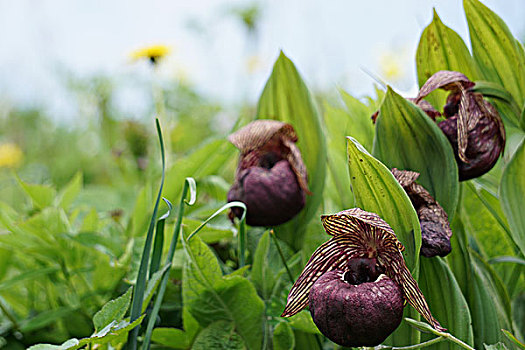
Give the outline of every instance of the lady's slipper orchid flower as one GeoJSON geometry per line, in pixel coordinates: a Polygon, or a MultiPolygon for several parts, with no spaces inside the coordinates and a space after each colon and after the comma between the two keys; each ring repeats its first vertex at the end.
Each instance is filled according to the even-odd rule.
{"type": "Polygon", "coordinates": [[[505,147],[505,130],[501,119],[496,109],[478,93],[469,90],[476,84],[459,72],[449,71],[439,71],[430,77],[421,88],[415,100],[416,104],[433,91],[437,89],[443,89],[451,92],[447,99],[443,114],[447,119],[437,124],[447,137],[454,150],[458,167],[460,181],[471,179],[482,175],[492,169],[505,147]]]}
{"type": "Polygon", "coordinates": [[[294,315],[309,305],[312,317],[321,332],[334,342],[344,346],[352,347],[377,345],[386,339],[400,324],[402,317],[404,300],[411,304],[435,329],[444,330],[432,315],[424,297],[406,265],[401,252],[404,248],[389,225],[376,214],[367,212],[358,208],[353,208],[331,215],[323,215],[321,219],[326,232],[332,237],[315,251],[290,291],[285,309],[282,316],[287,317],[294,315]]]}
{"type": "MultiPolygon", "coordinates": [[[[273,120],[256,120],[230,135],[229,139],[241,152],[234,183],[228,194],[228,202],[240,201],[246,204],[247,208],[246,222],[252,226],[275,226],[285,223],[294,217],[305,206],[305,194],[309,193],[307,181],[307,172],[299,150],[296,145],[298,139],[292,125],[273,120]]],[[[242,213],[234,208],[230,214],[240,217],[242,213]]]]}
{"type": "Polygon", "coordinates": [[[450,240],[452,233],[448,220],[448,216],[444,210],[424,187],[415,182],[419,176],[418,172],[399,170],[393,167],[392,171],[393,175],[403,188],[409,197],[417,213],[420,222],[422,239],[421,254],[426,257],[433,257],[437,255],[444,257],[451,252],[451,247],[450,240]]]}

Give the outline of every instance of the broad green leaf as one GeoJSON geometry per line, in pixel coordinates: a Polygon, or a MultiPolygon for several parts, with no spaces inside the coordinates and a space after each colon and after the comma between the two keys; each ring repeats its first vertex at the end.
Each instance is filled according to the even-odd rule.
{"type": "Polygon", "coordinates": [[[221,269],[216,257],[210,249],[197,236],[186,242],[188,235],[186,230],[182,230],[182,236],[181,238],[186,255],[184,262],[182,283],[183,287],[182,295],[183,303],[183,323],[184,329],[192,340],[199,328],[199,325],[189,311],[189,305],[198,298],[199,294],[210,288],[221,279],[222,275],[221,269]]]}
{"type": "Polygon", "coordinates": [[[515,345],[520,349],[525,349],[525,344],[524,344],[517,339],[513,334],[508,331],[504,329],[502,329],[502,331],[507,338],[508,339],[515,345]]]}
{"type": "Polygon", "coordinates": [[[242,350],[246,349],[246,345],[242,338],[235,331],[235,327],[234,323],[226,321],[218,321],[211,324],[200,332],[192,346],[192,350],[207,350],[211,349],[224,350],[242,350]]]}
{"type": "MultiPolygon", "coordinates": [[[[421,36],[417,50],[416,57],[416,62],[419,86],[423,85],[431,75],[441,70],[459,71],[466,75],[470,80],[477,80],[480,76],[479,70],[468,49],[461,37],[452,29],[443,24],[436,11],[434,9],[432,22],[425,28],[421,36]]],[[[434,92],[426,99],[430,102],[437,108],[441,108],[448,93],[440,90],[434,92]]]]}
{"type": "Polygon", "coordinates": [[[62,208],[67,211],[71,205],[82,189],[83,179],[82,173],[78,172],[70,181],[60,192],[57,198],[58,202],[58,206],[62,208]]]}
{"type": "MultiPolygon", "coordinates": [[[[198,235],[204,242],[209,244],[218,242],[225,239],[231,239],[234,234],[234,230],[230,227],[226,228],[215,226],[211,224],[207,224],[207,226],[200,231],[198,235]]],[[[187,231],[192,232],[202,224],[202,221],[188,218],[183,218],[183,225],[185,225],[187,231]]]]}
{"type": "Polygon", "coordinates": [[[189,304],[189,310],[193,316],[201,326],[206,327],[218,320],[232,321],[235,326],[235,328],[244,341],[248,349],[260,349],[262,341],[262,335],[261,330],[263,326],[264,305],[263,301],[259,298],[253,285],[245,278],[238,276],[229,277],[225,277],[217,283],[210,289],[206,290],[197,297],[194,301],[189,304]]]}
{"type": "Polygon", "coordinates": [[[298,138],[298,145],[308,171],[309,188],[313,195],[307,197],[305,208],[293,219],[278,230],[278,234],[297,249],[301,246],[302,240],[307,223],[315,214],[322,199],[326,168],[326,145],[321,121],[314,100],[293,63],[281,52],[273,67],[273,71],[266,84],[258,103],[257,117],[263,119],[276,119],[291,124],[297,132],[298,138]]]}
{"type": "Polygon", "coordinates": [[[407,195],[386,166],[372,156],[353,138],[349,137],[347,143],[348,161],[351,183],[356,202],[356,206],[370,212],[376,213],[390,225],[405,248],[403,255],[408,267],[413,273],[417,270],[421,240],[421,232],[418,217],[407,195]]]}
{"type": "Polygon", "coordinates": [[[280,322],[275,328],[273,334],[273,350],[293,350],[295,345],[295,339],[294,334],[290,326],[287,322],[280,322]]]}
{"type": "Polygon", "coordinates": [[[186,349],[190,347],[190,341],[186,333],[180,329],[172,328],[154,328],[152,335],[152,341],[158,344],[172,348],[181,349],[186,349]]]}
{"type": "Polygon", "coordinates": [[[93,322],[95,327],[95,331],[98,332],[99,331],[114,321],[119,322],[123,319],[130,305],[132,292],[131,286],[124,294],[117,298],[108,302],[103,306],[101,310],[96,313],[93,318],[93,322]]]}
{"type": "Polygon", "coordinates": [[[464,0],[463,3],[469,29],[473,55],[485,79],[499,84],[509,91],[519,106],[523,106],[525,99],[525,53],[522,46],[514,37],[507,26],[502,19],[487,7],[477,0],[464,0]]]}
{"type": "Polygon", "coordinates": [[[157,290],[163,276],[167,271],[170,266],[171,265],[167,264],[159,270],[154,273],[148,280],[145,292],[144,299],[142,307],[142,313],[144,313],[150,302],[153,296],[157,290]]]}
{"type": "MultiPolygon", "coordinates": [[[[167,182],[162,196],[169,199],[180,198],[182,189],[180,184],[184,182],[186,177],[193,177],[198,181],[202,178],[211,175],[216,175],[221,169],[225,168],[228,162],[235,160],[237,155],[235,147],[225,138],[206,141],[197,149],[188,155],[175,161],[171,167],[166,171],[167,182]]],[[[234,169],[232,165],[232,176],[234,169]]]]}
{"type": "Polygon", "coordinates": [[[485,344],[493,344],[503,340],[503,336],[500,330],[503,328],[511,329],[507,319],[505,308],[504,304],[498,294],[497,289],[492,279],[479,259],[471,255],[472,273],[472,278],[469,287],[469,294],[467,297],[471,313],[474,336],[474,340],[475,348],[480,348],[485,344]]]}
{"type": "Polygon", "coordinates": [[[523,141],[506,167],[503,174],[500,185],[500,201],[510,227],[510,232],[514,241],[521,251],[522,254],[525,255],[525,216],[523,212],[525,193],[525,141],[523,141]]]}
{"type": "Polygon", "coordinates": [[[443,133],[435,123],[419,108],[396,93],[389,87],[380,109],[380,113],[376,125],[376,136],[373,154],[389,168],[397,168],[401,170],[412,170],[421,174],[417,182],[427,189],[448,214],[449,220],[453,218],[458,200],[459,187],[457,167],[452,147],[443,133]]]}
{"type": "MultiPolygon", "coordinates": [[[[325,203],[327,198],[331,198],[336,205],[340,208],[349,208],[353,206],[354,199],[351,191],[341,191],[342,188],[350,188],[350,184],[348,174],[348,169],[344,166],[346,158],[346,135],[356,136],[351,127],[354,123],[348,112],[343,109],[334,107],[325,103],[324,110],[324,120],[326,127],[326,136],[328,148],[327,161],[327,182],[325,185],[324,195],[325,203]]],[[[364,137],[358,137],[361,141],[364,137]]]]}
{"type": "Polygon", "coordinates": [[[56,190],[52,187],[48,185],[33,184],[29,184],[23,181],[18,178],[18,182],[22,188],[31,199],[35,208],[42,209],[52,205],[53,201],[56,196],[56,190]]]}
{"type": "MultiPolygon", "coordinates": [[[[285,272],[283,264],[274,243],[270,238],[270,232],[266,231],[260,239],[255,252],[253,260],[252,271],[250,277],[259,294],[263,300],[270,300],[275,291],[276,284],[277,284],[285,272]]],[[[290,256],[289,248],[284,251],[285,258],[290,256]]],[[[280,245],[281,249],[285,248],[287,246],[281,243],[280,245]]]]}
{"type": "MultiPolygon", "coordinates": [[[[473,331],[471,325],[471,317],[468,305],[452,272],[446,263],[439,257],[433,258],[421,258],[420,263],[420,272],[419,285],[422,291],[425,296],[433,315],[447,331],[468,344],[473,346],[473,331]]],[[[434,345],[434,349],[449,349],[450,343],[442,343],[434,345]]],[[[429,340],[435,337],[423,333],[421,341],[429,340]]]]}
{"type": "MultiPolygon", "coordinates": [[[[348,130],[350,131],[343,136],[351,135],[367,149],[371,149],[373,144],[374,136],[374,125],[372,121],[372,114],[378,110],[373,106],[369,106],[365,104],[345,91],[340,89],[339,92],[347,110],[346,112],[351,123],[345,131],[348,130]]],[[[344,140],[338,141],[345,147],[344,140]]],[[[382,101],[383,96],[381,96],[382,101]]]]}
{"type": "Polygon", "coordinates": [[[314,322],[309,311],[303,310],[289,319],[290,320],[289,324],[295,329],[299,330],[303,332],[314,334],[321,334],[314,322]]]}

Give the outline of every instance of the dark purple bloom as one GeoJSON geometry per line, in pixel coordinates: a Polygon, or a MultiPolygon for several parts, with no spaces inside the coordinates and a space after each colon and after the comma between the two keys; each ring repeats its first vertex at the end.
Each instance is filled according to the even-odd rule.
{"type": "MultiPolygon", "coordinates": [[[[228,194],[228,202],[235,201],[240,201],[246,204],[247,208],[246,222],[252,226],[274,226],[282,224],[293,218],[305,205],[306,193],[308,193],[307,174],[300,152],[296,145],[297,137],[292,125],[272,120],[258,120],[251,123],[230,135],[229,139],[241,152],[234,183],[228,194]]],[[[235,210],[231,212],[239,218],[243,212],[235,210]]]]}
{"type": "Polygon", "coordinates": [[[393,167],[392,171],[393,175],[403,188],[409,197],[417,213],[420,222],[422,239],[421,254],[426,257],[433,257],[437,255],[444,257],[451,252],[450,238],[452,234],[448,220],[448,216],[444,210],[424,187],[415,182],[419,176],[418,172],[399,170],[393,167]]]}
{"type": "Polygon", "coordinates": [[[353,208],[331,215],[323,215],[321,219],[326,232],[332,237],[315,251],[289,293],[287,304],[281,316],[286,317],[294,315],[309,305],[313,320],[323,334],[333,341],[344,346],[375,346],[381,342],[400,325],[405,300],[409,303],[436,329],[444,330],[432,316],[424,297],[405,264],[402,254],[404,248],[389,225],[376,214],[353,208]]]}
{"type": "Polygon", "coordinates": [[[478,93],[470,90],[476,84],[459,72],[450,71],[439,71],[430,77],[420,90],[415,100],[417,104],[421,103],[422,99],[438,88],[450,91],[443,114],[447,119],[437,124],[444,133],[453,147],[458,167],[460,181],[471,179],[482,175],[492,169],[505,147],[505,130],[501,119],[496,109],[478,93]]]}

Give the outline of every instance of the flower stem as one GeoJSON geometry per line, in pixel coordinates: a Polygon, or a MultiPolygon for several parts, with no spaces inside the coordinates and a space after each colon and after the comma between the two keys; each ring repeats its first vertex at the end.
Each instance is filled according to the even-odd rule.
{"type": "Polygon", "coordinates": [[[285,258],[283,253],[281,249],[277,238],[273,229],[270,230],[270,235],[272,238],[275,244],[281,259],[284,265],[291,283],[293,284],[294,283],[294,279],[292,274],[288,266],[285,258]]]}
{"type": "Polygon", "coordinates": [[[246,237],[245,220],[240,220],[239,227],[239,241],[238,239],[239,247],[239,268],[241,268],[245,266],[245,259],[246,241],[246,237]]]}

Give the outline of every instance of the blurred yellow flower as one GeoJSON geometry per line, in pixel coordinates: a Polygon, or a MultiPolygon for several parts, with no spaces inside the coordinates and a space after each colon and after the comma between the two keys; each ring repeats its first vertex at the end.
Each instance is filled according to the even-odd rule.
{"type": "Polygon", "coordinates": [[[387,80],[392,81],[398,80],[404,76],[404,70],[401,63],[402,59],[399,54],[389,53],[383,53],[379,58],[379,65],[381,72],[381,76],[387,80]]]}
{"type": "Polygon", "coordinates": [[[260,69],[262,67],[262,63],[259,57],[260,56],[254,55],[250,56],[249,56],[246,61],[246,66],[247,70],[249,73],[253,73],[260,69]]]}
{"type": "Polygon", "coordinates": [[[136,61],[142,59],[149,59],[152,64],[156,64],[159,60],[168,55],[171,51],[170,47],[163,45],[154,45],[146,47],[134,51],[130,54],[131,60],[136,61]]]}
{"type": "Polygon", "coordinates": [[[11,143],[0,144],[0,168],[4,167],[7,168],[14,168],[18,167],[21,163],[23,158],[23,153],[21,149],[15,144],[11,143]]]}

